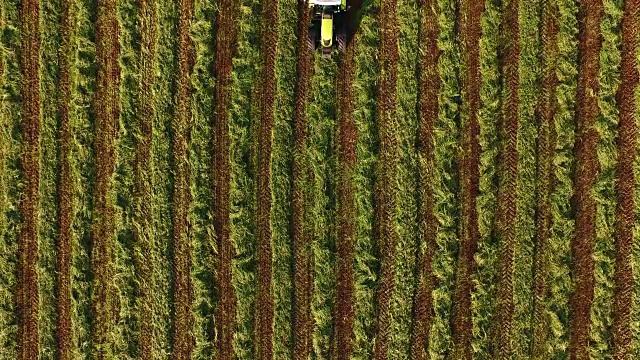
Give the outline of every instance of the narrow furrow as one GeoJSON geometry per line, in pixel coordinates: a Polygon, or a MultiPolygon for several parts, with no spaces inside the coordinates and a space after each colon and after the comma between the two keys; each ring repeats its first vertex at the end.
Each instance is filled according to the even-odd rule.
{"type": "MultiPolygon", "coordinates": [[[[338,108],[339,112],[338,117],[337,143],[338,178],[336,186],[337,208],[337,232],[338,236],[336,240],[337,268],[334,320],[334,346],[332,359],[349,359],[352,352],[353,340],[354,306],[354,278],[355,218],[354,187],[352,181],[353,170],[356,162],[356,152],[357,134],[353,117],[354,109],[354,93],[353,84],[355,73],[355,55],[356,43],[353,41],[348,44],[347,48],[338,61],[339,70],[337,84],[338,108]]],[[[353,23],[352,18],[343,19],[349,24],[353,23]]]]}
{"type": "Polygon", "coordinates": [[[637,180],[634,175],[634,162],[637,154],[630,149],[637,149],[638,143],[638,130],[636,119],[640,110],[640,105],[635,97],[640,81],[638,72],[639,66],[637,56],[640,45],[640,38],[637,24],[640,24],[640,0],[630,0],[624,2],[624,14],[622,20],[621,75],[621,83],[618,91],[617,98],[620,109],[620,116],[617,143],[618,150],[617,179],[617,193],[618,203],[616,211],[615,244],[616,251],[615,270],[615,283],[612,336],[614,359],[628,359],[631,353],[632,332],[631,323],[632,296],[634,284],[632,262],[633,231],[636,206],[634,195],[637,180]]]}
{"type": "Polygon", "coordinates": [[[118,63],[119,49],[118,38],[119,34],[115,0],[98,3],[96,27],[96,46],[98,67],[96,97],[94,105],[96,124],[94,143],[96,162],[95,186],[93,195],[94,209],[91,232],[92,245],[91,256],[91,270],[94,278],[91,285],[92,329],[92,356],[97,359],[107,359],[112,357],[115,349],[112,333],[117,316],[116,291],[114,284],[114,261],[113,257],[115,237],[114,211],[111,194],[113,176],[116,162],[115,143],[119,113],[119,67],[118,63]]]}
{"type": "Polygon", "coordinates": [[[479,235],[476,254],[474,255],[475,267],[472,277],[474,287],[471,296],[471,303],[473,334],[471,344],[474,349],[474,356],[481,358],[490,358],[492,354],[492,334],[497,324],[496,300],[499,266],[499,242],[494,231],[495,227],[497,200],[497,172],[501,145],[499,141],[498,130],[501,117],[503,85],[500,61],[500,38],[502,34],[502,4],[499,0],[486,1],[481,23],[482,36],[480,40],[480,87],[481,106],[478,114],[479,130],[478,139],[480,147],[479,178],[479,188],[476,207],[483,210],[478,212],[478,225],[479,235]]]}
{"type": "Polygon", "coordinates": [[[420,5],[420,18],[419,41],[420,47],[418,93],[418,109],[419,131],[418,136],[419,166],[419,233],[418,237],[420,241],[418,249],[418,282],[415,292],[413,310],[414,315],[411,344],[411,358],[417,360],[424,360],[428,358],[428,351],[427,347],[433,314],[432,304],[433,298],[432,292],[435,286],[436,279],[432,270],[433,256],[437,245],[435,241],[437,222],[433,209],[434,202],[432,173],[433,169],[434,127],[438,114],[438,95],[440,87],[440,81],[437,71],[438,58],[440,54],[437,44],[439,29],[437,18],[437,5],[435,0],[421,0],[420,5]]]}
{"type": "Polygon", "coordinates": [[[551,197],[554,190],[553,157],[555,146],[555,125],[554,120],[556,109],[556,89],[558,85],[558,78],[556,72],[556,59],[558,51],[556,38],[558,33],[557,8],[554,4],[545,2],[542,15],[542,38],[544,69],[544,76],[542,80],[542,93],[537,111],[539,115],[539,130],[537,146],[538,157],[537,170],[538,184],[537,199],[535,251],[534,256],[534,285],[533,292],[534,296],[533,309],[532,355],[534,359],[546,359],[549,355],[546,349],[548,336],[550,335],[546,301],[547,295],[550,291],[547,282],[549,275],[549,246],[552,216],[550,207],[551,197]]]}
{"type": "Polygon", "coordinates": [[[40,18],[40,1],[31,0],[21,2],[20,15],[20,60],[21,80],[20,93],[22,98],[21,109],[21,125],[23,146],[20,161],[20,168],[24,178],[24,191],[19,206],[19,210],[22,222],[20,226],[18,249],[18,283],[16,303],[16,310],[18,314],[18,359],[37,359],[39,350],[38,313],[39,300],[38,279],[36,265],[38,257],[38,242],[39,186],[40,166],[39,162],[40,146],[40,96],[39,92],[40,80],[39,66],[40,32],[39,22],[40,18]]]}
{"type": "Polygon", "coordinates": [[[256,327],[256,359],[271,359],[273,355],[273,338],[274,304],[272,289],[272,266],[271,201],[271,161],[272,139],[276,90],[276,80],[275,67],[277,51],[278,27],[273,25],[278,23],[279,15],[278,7],[267,1],[262,0],[262,23],[260,31],[261,41],[261,55],[262,73],[260,95],[260,117],[258,144],[257,202],[256,226],[257,230],[258,285],[257,304],[255,319],[256,327]]]}
{"type": "Polygon", "coordinates": [[[214,92],[215,107],[213,124],[215,147],[213,167],[214,179],[214,227],[217,238],[217,246],[219,257],[217,261],[217,267],[218,306],[215,313],[217,319],[216,323],[218,336],[216,346],[217,353],[220,360],[229,360],[233,358],[233,340],[235,329],[235,314],[236,302],[235,293],[232,282],[232,260],[234,256],[234,248],[230,236],[230,171],[229,154],[230,150],[229,127],[229,113],[228,109],[231,101],[232,69],[233,50],[236,39],[235,14],[236,0],[222,0],[217,15],[217,27],[215,43],[215,53],[214,74],[216,81],[214,92]]]}
{"type": "Polygon", "coordinates": [[[172,189],[173,262],[174,280],[173,287],[173,311],[172,358],[178,360],[187,359],[191,357],[194,348],[192,307],[193,295],[193,288],[190,273],[192,260],[191,247],[189,242],[187,216],[191,198],[189,183],[189,166],[187,148],[188,144],[189,131],[191,124],[191,82],[190,77],[194,62],[194,49],[189,33],[194,8],[191,0],[180,1],[179,8],[177,58],[178,65],[176,83],[175,102],[176,106],[171,126],[172,142],[173,190],[172,189]]]}
{"type": "Polygon", "coordinates": [[[379,14],[381,36],[379,55],[381,70],[377,101],[377,114],[379,141],[379,158],[377,167],[376,196],[376,238],[378,243],[380,262],[380,278],[376,295],[376,332],[373,358],[377,360],[386,359],[388,355],[389,343],[389,336],[391,332],[391,301],[394,284],[394,256],[398,238],[395,221],[396,205],[396,188],[395,177],[397,162],[396,156],[397,146],[394,131],[396,125],[398,41],[398,33],[397,4],[396,0],[382,0],[379,14]]]}
{"type": "Polygon", "coordinates": [[[154,341],[153,324],[153,316],[154,308],[152,288],[152,275],[154,267],[152,249],[154,241],[153,237],[152,218],[153,214],[152,207],[153,191],[152,176],[152,149],[153,119],[156,114],[154,92],[156,57],[157,25],[156,6],[153,1],[141,0],[139,4],[140,8],[138,29],[140,36],[140,47],[139,70],[141,74],[140,81],[139,112],[135,151],[134,174],[134,187],[133,234],[137,249],[134,261],[138,279],[138,292],[136,304],[139,316],[138,354],[142,360],[149,360],[153,358],[152,346],[154,341]]]}
{"type": "Polygon", "coordinates": [[[471,337],[472,333],[471,310],[471,293],[473,285],[471,275],[474,271],[474,256],[479,238],[478,219],[476,204],[479,191],[479,173],[480,151],[478,139],[479,130],[478,113],[481,104],[480,93],[480,52],[481,18],[484,8],[484,1],[472,0],[461,1],[460,36],[464,54],[465,72],[462,77],[462,110],[463,114],[461,159],[459,165],[462,211],[456,280],[453,301],[453,313],[451,321],[453,341],[452,356],[457,359],[471,359],[471,337]]]}
{"type": "Polygon", "coordinates": [[[579,61],[576,112],[577,134],[575,150],[576,161],[575,188],[576,233],[572,243],[574,290],[571,300],[570,329],[570,353],[572,359],[582,359],[588,357],[590,314],[595,285],[593,252],[595,240],[595,227],[596,205],[591,193],[598,171],[596,152],[598,134],[593,126],[599,113],[598,104],[598,73],[599,55],[603,40],[599,30],[600,20],[605,12],[601,0],[589,0],[581,4],[579,16],[579,61]]]}
{"type": "Polygon", "coordinates": [[[294,273],[293,330],[294,334],[293,355],[293,360],[307,360],[311,351],[311,333],[312,329],[311,316],[311,296],[312,288],[311,267],[310,238],[305,229],[305,206],[307,202],[305,195],[305,180],[307,167],[304,155],[307,138],[307,103],[309,99],[311,77],[313,73],[313,53],[308,49],[307,36],[308,26],[311,19],[311,12],[306,1],[299,1],[298,7],[297,48],[297,75],[298,79],[296,88],[293,127],[294,150],[292,166],[292,221],[291,225],[293,249],[293,269],[294,273]]]}
{"type": "Polygon", "coordinates": [[[510,0],[503,9],[503,26],[506,39],[502,54],[503,70],[505,87],[503,92],[505,97],[502,112],[502,121],[500,132],[504,143],[500,157],[501,161],[501,167],[499,171],[499,182],[496,231],[500,243],[499,278],[497,306],[497,317],[498,325],[495,331],[495,357],[501,359],[511,358],[513,351],[512,343],[514,316],[514,255],[516,243],[515,223],[517,219],[516,209],[518,170],[518,154],[517,150],[519,118],[518,105],[519,95],[519,55],[520,51],[518,14],[519,4],[517,0],[510,0]]]}

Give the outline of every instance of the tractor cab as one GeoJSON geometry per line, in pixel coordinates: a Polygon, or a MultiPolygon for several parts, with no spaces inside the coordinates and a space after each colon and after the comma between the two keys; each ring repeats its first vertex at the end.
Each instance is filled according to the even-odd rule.
{"type": "Polygon", "coordinates": [[[330,56],[334,45],[342,52],[346,47],[347,9],[346,0],[309,0],[309,6],[313,11],[311,23],[309,27],[308,38],[309,47],[314,50],[320,46],[323,56],[330,56]]]}

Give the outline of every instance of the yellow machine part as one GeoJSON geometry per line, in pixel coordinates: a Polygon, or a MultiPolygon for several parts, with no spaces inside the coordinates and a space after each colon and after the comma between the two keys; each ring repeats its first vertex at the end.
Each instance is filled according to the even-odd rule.
{"type": "Polygon", "coordinates": [[[333,21],[332,17],[327,17],[323,16],[321,24],[321,43],[323,47],[331,47],[332,45],[333,33],[333,21]]]}

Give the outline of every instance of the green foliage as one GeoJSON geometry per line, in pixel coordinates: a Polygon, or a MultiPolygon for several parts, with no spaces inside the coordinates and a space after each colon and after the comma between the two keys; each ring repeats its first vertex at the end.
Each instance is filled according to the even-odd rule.
{"type": "Polygon", "coordinates": [[[177,67],[175,50],[177,42],[177,6],[173,0],[162,0],[157,2],[158,33],[156,73],[157,77],[153,87],[156,99],[155,114],[152,123],[153,128],[151,149],[152,157],[152,219],[153,223],[152,258],[155,269],[152,276],[153,296],[153,326],[154,336],[152,340],[152,351],[154,358],[165,359],[169,358],[171,329],[170,304],[166,299],[170,298],[172,280],[171,259],[170,255],[171,243],[171,185],[169,132],[170,124],[173,115],[175,86],[174,81],[177,67]]]}
{"type": "Polygon", "coordinates": [[[274,332],[274,359],[291,358],[293,346],[292,316],[293,312],[293,260],[291,234],[290,228],[292,211],[291,204],[292,197],[291,192],[292,182],[291,173],[293,157],[293,127],[294,97],[297,80],[296,62],[297,56],[297,0],[282,0],[278,2],[280,23],[276,65],[277,89],[273,130],[271,177],[272,200],[271,223],[273,254],[273,277],[272,284],[275,307],[274,332]]]}
{"type": "Polygon", "coordinates": [[[619,112],[616,102],[616,95],[620,80],[620,21],[622,17],[622,0],[604,0],[605,14],[601,21],[600,28],[604,41],[600,52],[599,85],[598,100],[600,115],[593,126],[599,135],[599,140],[596,151],[600,170],[592,189],[592,195],[596,203],[596,239],[593,257],[595,261],[594,275],[595,281],[594,298],[591,309],[590,355],[595,358],[609,358],[612,354],[610,327],[612,323],[612,302],[614,287],[613,275],[615,259],[614,232],[615,228],[616,194],[615,183],[617,159],[616,141],[619,112]]]}
{"type": "MultiPolygon", "coordinates": [[[[640,181],[636,181],[634,196],[635,210],[635,219],[633,233],[632,262],[633,282],[635,291],[632,298],[631,327],[633,335],[631,346],[631,356],[636,358],[640,357],[640,181]]],[[[634,164],[634,175],[635,179],[640,179],[640,143],[637,142],[635,151],[636,157],[634,164]]],[[[637,86],[635,90],[636,118],[636,127],[640,129],[640,86],[637,86]]],[[[636,64],[640,65],[640,47],[637,47],[637,59],[636,64]]]]}
{"type": "Polygon", "coordinates": [[[420,20],[419,2],[415,0],[398,0],[399,42],[399,61],[397,67],[398,75],[397,90],[398,94],[397,119],[397,128],[392,130],[396,134],[398,161],[396,169],[396,206],[395,219],[399,242],[394,250],[395,284],[390,308],[391,316],[391,332],[389,338],[389,357],[393,359],[408,358],[410,351],[413,299],[416,283],[416,265],[418,222],[416,221],[419,214],[417,200],[418,169],[416,143],[418,125],[417,108],[418,80],[416,76],[417,72],[418,46],[418,27],[420,20]]]}
{"type": "Polygon", "coordinates": [[[518,141],[517,145],[518,155],[517,198],[516,202],[517,214],[515,227],[516,238],[514,262],[514,305],[515,309],[513,333],[514,339],[514,358],[525,358],[529,356],[532,336],[533,284],[533,267],[536,208],[537,164],[537,124],[536,109],[541,91],[540,81],[541,77],[541,65],[539,55],[542,51],[540,40],[540,27],[541,1],[519,0],[519,32],[520,54],[518,62],[519,70],[518,108],[519,118],[518,141]]]}
{"type": "Polygon", "coordinates": [[[211,150],[212,126],[214,109],[213,94],[214,80],[212,72],[214,53],[214,31],[212,24],[216,15],[216,10],[213,4],[207,1],[197,0],[195,4],[194,18],[191,25],[191,35],[195,48],[195,62],[191,78],[192,88],[191,110],[192,116],[190,127],[189,158],[191,182],[190,183],[192,200],[189,216],[190,230],[189,235],[192,251],[191,277],[194,290],[194,300],[192,304],[192,312],[194,316],[194,325],[195,347],[192,355],[193,359],[210,359],[214,353],[214,320],[213,315],[216,301],[213,284],[214,284],[216,243],[214,238],[213,217],[212,171],[213,155],[211,150]]]}
{"type": "Polygon", "coordinates": [[[455,33],[456,23],[456,0],[438,0],[439,11],[438,20],[441,30],[437,45],[441,51],[438,66],[441,84],[439,99],[439,111],[434,132],[434,211],[438,226],[436,237],[437,248],[434,257],[432,267],[438,282],[433,292],[433,306],[435,312],[430,333],[429,352],[432,359],[442,359],[451,346],[451,330],[449,326],[455,277],[455,260],[458,247],[457,231],[459,224],[458,214],[459,210],[457,195],[459,187],[456,158],[459,140],[459,109],[458,100],[460,95],[459,74],[460,57],[458,40],[455,33]]]}
{"type": "Polygon", "coordinates": [[[71,152],[71,170],[73,181],[73,210],[75,214],[73,221],[71,287],[74,294],[71,306],[74,342],[72,357],[86,359],[90,356],[91,319],[90,288],[90,232],[93,208],[92,194],[95,174],[95,161],[93,144],[94,118],[92,103],[95,92],[96,63],[95,32],[95,4],[88,0],[76,0],[72,7],[75,28],[71,41],[75,49],[75,61],[70,72],[72,101],[70,112],[70,131],[74,134],[71,152]]]}
{"type": "Polygon", "coordinates": [[[237,299],[236,316],[236,331],[234,339],[234,351],[239,360],[254,359],[253,315],[255,311],[255,303],[257,284],[257,265],[255,237],[255,175],[257,167],[257,154],[253,149],[257,148],[257,111],[259,105],[256,98],[259,88],[253,88],[259,78],[258,65],[260,61],[258,40],[260,13],[258,0],[242,0],[240,4],[238,23],[238,46],[233,65],[230,125],[230,146],[231,178],[230,191],[231,213],[231,240],[236,249],[232,277],[237,299]]]}
{"type": "Polygon", "coordinates": [[[354,345],[352,359],[370,359],[374,350],[372,341],[375,323],[375,311],[374,307],[375,285],[378,277],[377,262],[373,238],[374,214],[373,193],[375,177],[374,173],[376,157],[377,137],[374,120],[375,112],[375,84],[379,68],[376,57],[379,38],[377,18],[374,14],[380,5],[365,1],[363,4],[360,31],[356,36],[356,51],[355,62],[356,74],[353,84],[355,94],[354,119],[358,135],[356,147],[357,161],[354,168],[353,179],[355,193],[353,198],[356,208],[355,267],[355,284],[354,309],[355,313],[354,330],[354,345]]]}
{"type": "Polygon", "coordinates": [[[17,354],[17,318],[15,312],[14,294],[17,280],[17,244],[19,220],[17,209],[20,187],[20,175],[18,165],[18,157],[20,153],[21,143],[19,123],[20,99],[20,72],[18,60],[20,44],[18,9],[18,1],[3,1],[0,5],[0,19],[1,41],[0,54],[4,72],[0,76],[1,80],[0,125],[0,358],[15,358],[17,354]]]}
{"type": "Polygon", "coordinates": [[[315,74],[312,80],[311,101],[308,106],[308,162],[310,166],[309,192],[306,196],[308,203],[305,216],[308,221],[306,230],[313,242],[312,249],[313,293],[311,303],[312,318],[315,326],[312,333],[313,352],[312,356],[316,359],[328,359],[330,355],[336,280],[335,275],[336,264],[334,223],[335,215],[335,205],[334,190],[336,177],[334,153],[334,133],[337,110],[335,100],[335,78],[338,73],[335,59],[325,59],[316,53],[315,62],[315,74]]]}
{"type": "Polygon", "coordinates": [[[501,5],[499,1],[487,0],[482,18],[482,31],[483,35],[480,41],[480,68],[481,86],[480,90],[481,104],[478,117],[480,132],[478,140],[480,145],[480,166],[479,192],[476,205],[478,212],[479,239],[477,252],[475,258],[476,271],[473,275],[474,289],[471,295],[473,330],[472,344],[474,355],[480,359],[487,359],[491,358],[490,339],[493,328],[496,305],[494,300],[497,293],[496,283],[498,268],[498,241],[492,233],[497,204],[496,166],[499,152],[499,147],[497,135],[498,122],[500,111],[502,85],[500,74],[498,54],[501,20],[501,5]]]}
{"type": "MultiPolygon", "coordinates": [[[[40,155],[40,192],[39,237],[38,278],[40,299],[39,316],[40,357],[45,358],[53,358],[55,351],[55,332],[57,319],[55,306],[56,258],[55,246],[58,233],[58,208],[57,185],[59,170],[59,154],[60,148],[58,138],[58,97],[52,96],[41,96],[40,155]]],[[[58,91],[59,78],[58,51],[61,45],[60,8],[60,1],[50,1],[41,4],[40,14],[41,20],[40,94],[52,94],[58,91]]]]}

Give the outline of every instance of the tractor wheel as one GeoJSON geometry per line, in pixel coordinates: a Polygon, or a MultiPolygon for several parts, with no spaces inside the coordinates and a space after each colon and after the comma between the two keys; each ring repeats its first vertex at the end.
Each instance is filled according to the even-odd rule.
{"type": "Polygon", "coordinates": [[[342,52],[346,51],[347,43],[347,36],[346,25],[342,24],[336,36],[336,40],[338,51],[342,52]]]}
{"type": "Polygon", "coordinates": [[[316,27],[310,27],[308,30],[307,44],[309,49],[315,52],[316,46],[317,32],[315,28],[316,27]]]}

